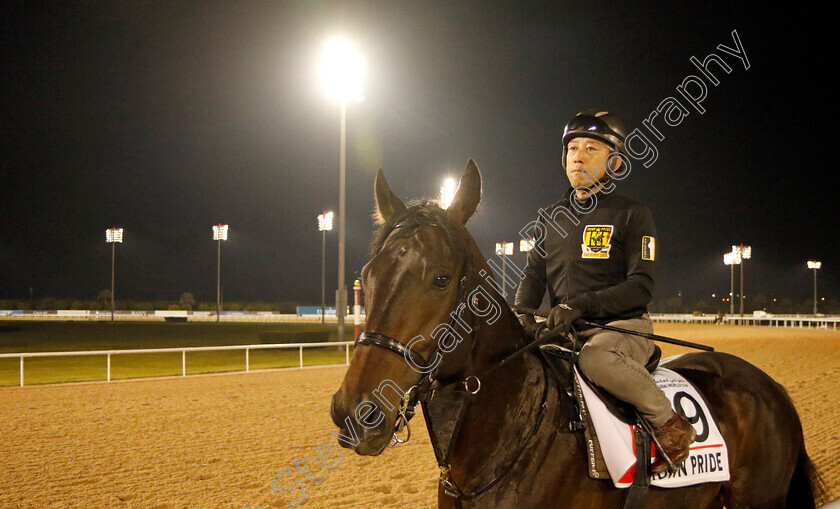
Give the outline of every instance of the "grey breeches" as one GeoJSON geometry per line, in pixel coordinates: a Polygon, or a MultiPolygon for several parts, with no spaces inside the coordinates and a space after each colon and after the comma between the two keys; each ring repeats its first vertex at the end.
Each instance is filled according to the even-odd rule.
{"type": "MultiPolygon", "coordinates": [[[[654,343],[646,338],[629,334],[594,328],[582,332],[579,337],[586,342],[580,353],[579,365],[584,374],[592,381],[617,398],[634,406],[656,427],[660,426],[668,420],[672,412],[670,402],[657,386],[651,376],[644,367],[654,350],[654,343]]],[[[646,314],[639,318],[610,322],[608,325],[641,332],[651,333],[654,327],[646,314]]]]}

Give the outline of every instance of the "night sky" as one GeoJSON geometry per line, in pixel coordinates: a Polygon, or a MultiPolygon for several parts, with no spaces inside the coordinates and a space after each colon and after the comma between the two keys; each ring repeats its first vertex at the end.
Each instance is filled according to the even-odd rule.
{"type": "MultiPolygon", "coordinates": [[[[751,244],[754,256],[745,267],[747,297],[756,292],[800,303],[812,298],[812,275],[804,262],[821,259],[820,295],[835,301],[838,295],[836,164],[830,153],[837,144],[832,71],[837,59],[828,14],[783,3],[690,2],[665,8],[656,2],[314,1],[150,1],[6,2],[2,18],[2,153],[0,177],[0,298],[54,297],[92,299],[110,284],[111,247],[105,242],[106,227],[124,227],[126,240],[116,248],[116,299],[175,300],[188,290],[200,301],[215,301],[217,252],[210,225],[229,223],[230,239],[222,245],[222,281],[225,301],[320,301],[321,237],[315,216],[338,207],[339,107],[322,90],[318,64],[325,40],[338,35],[351,40],[367,60],[365,101],[347,106],[347,285],[351,284],[365,262],[372,231],[373,179],[379,167],[402,199],[436,195],[444,176],[458,176],[472,157],[483,175],[483,202],[468,228],[489,257],[496,241],[514,241],[539,208],[557,201],[568,185],[560,164],[562,126],[575,112],[596,106],[624,113],[629,129],[640,128],[658,149],[658,160],[647,169],[639,160],[617,190],[649,204],[657,224],[660,267],[655,298],[663,302],[681,292],[683,302],[713,301],[729,291],[729,271],[721,257],[734,244],[751,244]],[[686,77],[701,74],[688,59],[718,53],[733,71],[709,66],[721,83],[709,84],[701,115],[676,90],[686,77]],[[657,123],[665,140],[654,139],[641,123],[668,97],[677,98],[689,113],[676,127],[657,123]],[[718,49],[721,44],[735,49],[732,31],[736,31],[750,65],[718,49]]],[[[330,301],[336,286],[337,231],[327,234],[327,295],[330,301]]]]}

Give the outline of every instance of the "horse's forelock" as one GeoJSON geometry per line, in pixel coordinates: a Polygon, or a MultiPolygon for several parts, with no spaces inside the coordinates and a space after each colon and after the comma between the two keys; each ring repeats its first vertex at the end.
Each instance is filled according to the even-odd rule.
{"type": "Polygon", "coordinates": [[[448,233],[452,228],[453,222],[446,217],[445,210],[441,208],[436,200],[424,199],[409,203],[405,211],[395,214],[385,221],[379,214],[374,214],[375,220],[379,226],[374,235],[370,248],[370,257],[375,256],[382,248],[386,239],[398,226],[404,227],[408,230],[427,224],[440,224],[448,233]]]}

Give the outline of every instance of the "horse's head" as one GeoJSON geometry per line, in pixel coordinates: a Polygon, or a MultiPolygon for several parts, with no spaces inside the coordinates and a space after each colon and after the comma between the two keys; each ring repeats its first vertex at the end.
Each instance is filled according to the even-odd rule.
{"type": "Polygon", "coordinates": [[[464,319],[451,315],[466,299],[468,280],[486,263],[464,226],[478,206],[481,192],[481,180],[477,165],[470,159],[451,205],[445,210],[429,201],[407,206],[392,192],[380,169],[375,182],[377,211],[381,225],[372,245],[372,257],[362,271],[362,283],[365,294],[366,316],[365,332],[358,340],[352,361],[340,389],[333,397],[331,411],[333,420],[341,429],[340,444],[352,447],[359,454],[373,455],[381,453],[392,438],[401,401],[408,392],[432,372],[437,374],[455,359],[463,360],[471,348],[465,334],[452,329],[453,322],[464,319]]]}

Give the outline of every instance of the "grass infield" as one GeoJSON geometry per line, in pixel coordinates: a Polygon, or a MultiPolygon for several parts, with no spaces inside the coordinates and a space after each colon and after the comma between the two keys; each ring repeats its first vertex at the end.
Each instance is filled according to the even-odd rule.
{"type": "MultiPolygon", "coordinates": [[[[320,331],[329,333],[329,341],[337,341],[336,325],[261,323],[159,323],[125,322],[30,322],[0,321],[0,353],[147,349],[260,344],[259,333],[278,331],[289,332],[320,331]]],[[[25,358],[24,385],[67,382],[106,380],[106,355],[34,358],[25,358]]],[[[111,380],[162,376],[181,375],[181,352],[165,353],[111,355],[111,380]]],[[[186,352],[186,374],[245,371],[245,350],[229,351],[186,352]]],[[[299,366],[299,349],[272,350],[251,350],[249,356],[250,370],[299,366]]],[[[341,364],[345,362],[344,347],[305,348],[303,352],[303,365],[341,364]]],[[[0,363],[0,386],[20,385],[20,358],[1,358],[0,363]]],[[[345,341],[352,340],[353,326],[346,327],[345,341]]]]}

